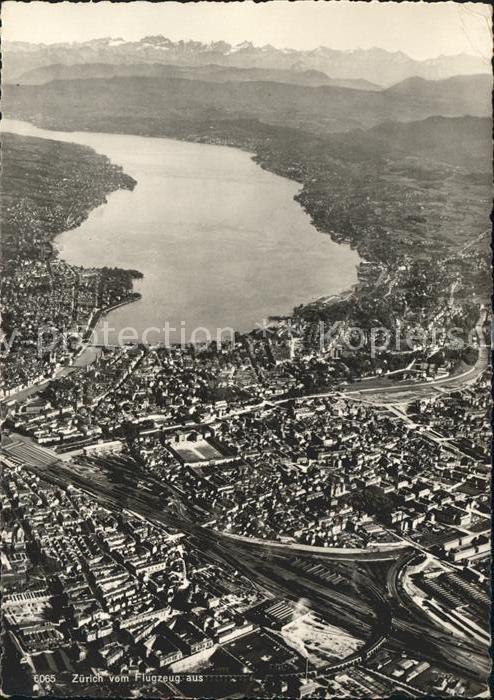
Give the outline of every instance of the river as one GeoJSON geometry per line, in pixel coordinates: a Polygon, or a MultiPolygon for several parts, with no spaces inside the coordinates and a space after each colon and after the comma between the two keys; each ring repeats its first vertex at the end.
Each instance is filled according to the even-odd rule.
{"type": "Polygon", "coordinates": [[[88,145],[120,166],[138,182],[134,191],[120,190],[110,194],[107,203],[95,208],[80,226],[58,236],[54,243],[67,263],[88,267],[111,266],[138,269],[144,278],[135,282],[135,290],[143,295],[140,300],[111,311],[97,326],[97,338],[117,342],[116,338],[134,340],[133,331],[122,332],[127,328],[135,329],[136,336],[149,342],[205,339],[207,331],[216,338],[218,329],[228,327],[241,331],[249,330],[270,316],[290,313],[296,305],[348,289],[356,282],[359,257],[349,246],[336,243],[313,227],[308,216],[293,198],[300,188],[299,184],[266,171],[255,164],[248,153],[229,147],[185,142],[169,139],[116,134],[83,132],[62,132],[40,129],[26,122],[4,119],[2,131],[88,145]]]}

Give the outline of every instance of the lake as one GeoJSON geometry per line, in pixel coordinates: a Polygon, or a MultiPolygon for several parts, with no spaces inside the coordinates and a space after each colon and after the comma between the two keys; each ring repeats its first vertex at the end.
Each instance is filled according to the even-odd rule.
{"type": "MultiPolygon", "coordinates": [[[[229,147],[184,142],[170,139],[88,132],[62,132],[40,129],[26,122],[4,119],[2,131],[88,145],[120,166],[138,182],[133,192],[122,190],[109,194],[107,203],[93,210],[82,225],[57,237],[54,243],[67,263],[88,267],[107,266],[138,269],[145,276],[134,284],[142,296],[140,300],[111,311],[97,326],[98,339],[105,321],[113,330],[107,336],[112,343],[123,328],[135,328],[140,339],[147,328],[147,342],[163,342],[163,329],[168,322],[170,341],[190,340],[195,329],[205,328],[216,338],[218,328],[230,327],[246,332],[272,315],[289,314],[296,305],[346,290],[356,282],[359,257],[349,246],[337,244],[313,227],[308,216],[293,198],[300,188],[299,184],[266,171],[253,162],[248,153],[229,147]]],[[[194,338],[200,341],[206,334],[197,329],[194,338]]]]}

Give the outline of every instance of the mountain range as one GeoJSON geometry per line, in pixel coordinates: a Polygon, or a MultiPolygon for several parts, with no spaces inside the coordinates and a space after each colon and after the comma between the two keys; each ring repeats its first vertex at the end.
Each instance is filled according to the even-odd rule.
{"type": "Polygon", "coordinates": [[[185,66],[155,63],[123,64],[95,63],[85,63],[83,64],[53,64],[32,69],[22,74],[15,83],[19,85],[39,85],[55,80],[65,80],[135,76],[164,78],[169,77],[216,82],[233,82],[264,81],[294,84],[316,87],[331,85],[356,89],[377,91],[383,88],[366,80],[352,79],[337,79],[331,78],[321,71],[311,70],[300,70],[228,67],[212,64],[201,66],[185,66]]]}
{"type": "Polygon", "coordinates": [[[355,154],[357,160],[382,156],[392,158],[397,161],[410,155],[419,158],[421,162],[430,158],[439,161],[464,168],[472,172],[487,173],[491,167],[490,149],[492,151],[492,119],[468,116],[452,117],[431,116],[424,120],[403,123],[395,122],[384,122],[366,131],[355,130],[348,134],[333,134],[328,139],[334,154],[341,145],[346,161],[355,154]]]}
{"type": "MultiPolygon", "coordinates": [[[[197,41],[173,41],[158,34],[134,42],[110,38],[96,39],[79,43],[33,44],[22,42],[3,42],[3,82],[10,83],[42,82],[42,74],[32,73],[38,69],[51,67],[52,74],[57,72],[64,77],[63,67],[90,63],[94,64],[129,65],[157,64],[193,68],[212,66],[227,68],[285,72],[283,82],[317,81],[300,84],[329,84],[321,81],[362,81],[382,87],[387,87],[411,77],[419,77],[428,80],[438,80],[458,75],[490,74],[490,63],[479,56],[461,54],[418,61],[401,52],[391,52],[378,48],[341,51],[325,47],[308,50],[280,49],[268,44],[258,47],[247,41],[234,46],[222,41],[205,44],[197,41]],[[300,78],[297,74],[315,71],[319,74],[300,78]],[[290,73],[295,74],[296,80],[288,79],[290,73]]],[[[263,78],[254,73],[254,80],[263,78]]],[[[98,74],[89,77],[104,77],[98,74]]]]}
{"type": "Polygon", "coordinates": [[[459,117],[465,115],[488,118],[491,108],[490,97],[493,79],[487,75],[460,76],[433,83],[415,78],[386,90],[368,91],[330,85],[317,87],[269,81],[243,81],[219,82],[171,77],[131,76],[103,78],[86,78],[81,90],[81,80],[56,80],[40,85],[6,85],[4,89],[4,108],[7,115],[30,119],[40,115],[50,115],[63,122],[72,123],[75,115],[80,123],[95,124],[95,120],[104,120],[106,115],[131,113],[136,119],[160,119],[164,122],[236,119],[254,119],[269,125],[288,126],[321,135],[361,128],[370,128],[387,121],[407,122],[424,119],[431,116],[459,117]]]}

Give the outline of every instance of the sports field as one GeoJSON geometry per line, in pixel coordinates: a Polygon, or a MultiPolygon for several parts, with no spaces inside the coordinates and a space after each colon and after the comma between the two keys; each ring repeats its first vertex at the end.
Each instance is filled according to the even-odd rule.
{"type": "Polygon", "coordinates": [[[212,460],[222,459],[223,455],[218,450],[205,440],[201,440],[199,441],[188,441],[177,444],[173,444],[173,449],[185,463],[194,463],[212,460]]]}

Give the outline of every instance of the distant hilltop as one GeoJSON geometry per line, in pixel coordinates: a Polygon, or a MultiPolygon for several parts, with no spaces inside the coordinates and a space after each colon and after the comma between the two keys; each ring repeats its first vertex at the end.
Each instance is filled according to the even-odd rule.
{"type": "Polygon", "coordinates": [[[120,38],[104,38],[78,43],[34,44],[23,42],[3,42],[3,82],[42,82],[36,71],[53,65],[63,72],[63,67],[92,63],[120,65],[149,64],[190,67],[213,66],[248,70],[285,71],[285,82],[301,82],[300,74],[305,73],[303,80],[307,84],[329,84],[344,80],[346,87],[351,87],[351,81],[359,81],[354,87],[371,90],[387,87],[412,77],[439,80],[457,75],[488,74],[492,70],[487,58],[465,54],[450,55],[419,61],[400,51],[392,52],[379,48],[344,51],[321,47],[311,50],[280,49],[271,45],[257,46],[248,41],[235,45],[220,41],[205,44],[197,41],[173,41],[161,35],[143,37],[140,41],[126,41],[120,38]],[[290,80],[290,73],[297,75],[295,80],[290,80]]]}

